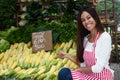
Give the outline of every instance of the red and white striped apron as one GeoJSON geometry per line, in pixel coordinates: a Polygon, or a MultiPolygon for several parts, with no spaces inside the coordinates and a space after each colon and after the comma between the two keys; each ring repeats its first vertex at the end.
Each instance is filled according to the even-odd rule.
{"type": "MultiPolygon", "coordinates": [[[[113,77],[111,71],[105,68],[101,71],[103,72],[97,73],[92,73],[94,72],[90,73],[85,73],[76,71],[71,69],[71,72],[73,80],[113,80],[113,77]]],[[[83,57],[86,64],[86,66],[90,66],[95,65],[96,61],[95,54],[95,47],[97,39],[99,35],[98,33],[96,37],[97,38],[95,38],[93,50],[91,52],[86,50],[84,50],[84,54],[83,57]]],[[[86,45],[88,41],[87,41],[85,45],[85,49],[86,47],[86,45]]]]}

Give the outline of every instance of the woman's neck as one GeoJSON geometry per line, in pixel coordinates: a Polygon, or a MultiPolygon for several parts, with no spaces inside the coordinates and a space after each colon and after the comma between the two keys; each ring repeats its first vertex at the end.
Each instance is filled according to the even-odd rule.
{"type": "Polygon", "coordinates": [[[91,31],[89,38],[89,41],[92,42],[94,41],[97,34],[97,30],[93,30],[95,31],[91,31]]]}
{"type": "Polygon", "coordinates": [[[95,37],[97,34],[97,30],[95,28],[92,32],[91,30],[91,37],[94,38],[95,38],[95,37]]]}
{"type": "Polygon", "coordinates": [[[96,37],[97,33],[97,31],[93,31],[95,32],[91,32],[91,37],[94,38],[96,37]]]}

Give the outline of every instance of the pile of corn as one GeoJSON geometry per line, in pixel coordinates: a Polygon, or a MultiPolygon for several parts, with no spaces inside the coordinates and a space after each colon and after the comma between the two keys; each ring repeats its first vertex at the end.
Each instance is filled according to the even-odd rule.
{"type": "Polygon", "coordinates": [[[22,80],[26,78],[34,80],[57,80],[58,71],[63,67],[71,68],[75,68],[78,66],[66,58],[62,59],[58,58],[56,54],[56,52],[61,51],[68,52],[69,54],[76,55],[76,43],[71,40],[68,42],[64,42],[60,44],[56,44],[54,45],[54,49],[50,51],[46,51],[42,50],[35,53],[32,52],[32,49],[31,42],[27,43],[22,43],[24,42],[18,43],[14,43],[16,44],[11,45],[10,49],[9,49],[5,52],[0,54],[0,77],[5,76],[16,79],[22,80]]]}

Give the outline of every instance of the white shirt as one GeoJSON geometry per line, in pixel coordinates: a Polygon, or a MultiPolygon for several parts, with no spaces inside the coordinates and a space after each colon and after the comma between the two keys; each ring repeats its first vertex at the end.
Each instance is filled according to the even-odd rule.
{"type": "MultiPolygon", "coordinates": [[[[110,57],[112,48],[112,43],[111,45],[112,41],[111,43],[111,37],[107,32],[103,32],[99,38],[98,39],[96,43],[95,53],[95,57],[97,60],[95,65],[91,66],[92,70],[92,72],[97,73],[101,72],[102,71],[104,67],[108,69],[113,73],[113,71],[114,70],[110,69],[109,62],[110,57]]],[[[95,44],[88,41],[87,45],[86,46],[85,50],[90,51],[94,50],[93,49],[93,44],[95,44]]],[[[81,63],[80,65],[81,67],[85,67],[85,63],[81,63]]],[[[84,39],[84,45],[85,43],[88,39],[86,36],[84,39]]]]}

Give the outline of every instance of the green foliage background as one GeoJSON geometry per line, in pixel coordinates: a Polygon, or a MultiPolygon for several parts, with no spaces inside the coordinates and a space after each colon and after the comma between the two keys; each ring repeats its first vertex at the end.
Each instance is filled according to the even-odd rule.
{"type": "MultiPolygon", "coordinates": [[[[120,20],[120,6],[119,8],[120,2],[115,2],[114,0],[114,6],[117,10],[117,17],[118,23],[120,20]]],[[[97,11],[104,10],[105,8],[104,0],[101,0],[96,8],[97,11]]],[[[107,9],[112,9],[113,7],[113,5],[112,0],[106,0],[107,4],[106,3],[107,9]]]]}
{"type": "MultiPolygon", "coordinates": [[[[19,6],[17,4],[17,0],[0,0],[0,27],[5,25],[6,29],[7,30],[3,31],[1,29],[0,34],[0,39],[4,39],[8,41],[9,41],[10,44],[21,42],[25,42],[26,43],[30,41],[31,41],[32,37],[33,36],[31,36],[33,32],[36,32],[48,30],[52,30],[53,37],[53,41],[54,45],[56,43],[66,42],[70,40],[71,39],[76,40],[76,27],[77,25],[75,21],[77,13],[82,6],[86,6],[86,5],[90,6],[90,3],[89,5],[88,0],[79,0],[73,1],[75,0],[71,0],[68,2],[64,4],[66,5],[62,5],[59,3],[55,2],[54,5],[50,5],[47,9],[42,10],[41,5],[41,3],[39,6],[39,4],[35,2],[29,3],[27,7],[28,11],[29,14],[26,17],[27,21],[28,19],[28,24],[27,24],[23,27],[18,27],[15,29],[11,30],[11,26],[16,26],[16,22],[13,18],[13,15],[19,10],[19,6]],[[56,20],[50,20],[52,19],[46,20],[44,19],[50,16],[53,17],[58,17],[59,14],[60,16],[60,11],[61,9],[64,13],[64,15],[63,17],[56,20]]],[[[115,6],[117,9],[118,20],[120,20],[120,6],[119,8],[120,3],[115,3],[115,6]]],[[[104,3],[102,2],[100,2],[97,7],[97,8],[95,9],[100,10],[104,9],[104,3]]],[[[112,4],[110,0],[109,0],[107,4],[107,8],[109,9],[112,8],[112,4]]],[[[48,2],[43,0],[43,4],[45,4],[48,2]]]]}
{"type": "MultiPolygon", "coordinates": [[[[77,26],[75,22],[74,21],[76,17],[76,12],[73,10],[78,9],[83,6],[88,5],[88,1],[87,0],[83,0],[79,1],[80,0],[73,1],[75,0],[71,0],[67,2],[64,5],[58,2],[54,2],[54,5],[51,5],[47,8],[43,10],[41,8],[41,4],[39,4],[36,2],[32,2],[27,5],[28,15],[26,16],[26,20],[28,20],[28,25],[27,23],[24,27],[20,27],[17,29],[12,31],[8,34],[5,36],[1,36],[1,38],[5,39],[11,43],[11,44],[13,43],[22,42],[26,42],[31,41],[32,38],[31,37],[32,32],[36,32],[48,30],[52,30],[53,34],[53,43],[67,42],[68,41],[71,39],[75,40],[76,38],[76,26],[77,26]],[[61,9],[64,13],[64,15],[63,17],[56,20],[48,19],[50,20],[45,20],[45,18],[54,17],[58,17],[59,14],[60,16],[60,11],[61,9]]],[[[6,2],[2,1],[0,6],[4,6],[6,7],[5,10],[9,10],[12,12],[7,13],[13,17],[13,14],[20,8],[16,5],[15,5],[17,1],[15,0],[6,1],[8,0],[4,1],[6,2]]],[[[7,17],[3,17],[4,20],[2,20],[1,24],[4,24],[5,26],[9,26],[6,28],[13,26],[15,26],[14,19],[9,16],[6,18],[7,17]],[[10,22],[11,21],[7,19],[12,19],[13,22],[10,22]],[[12,23],[10,24],[8,22],[12,23]],[[6,23],[5,20],[7,21],[6,23]],[[7,25],[5,24],[7,23],[7,25]]],[[[43,3],[44,4],[49,3],[46,1],[42,1],[43,3]]],[[[3,7],[0,8],[2,11],[3,9],[3,7]]],[[[6,33],[7,31],[7,30],[3,32],[6,33]]],[[[2,17],[1,13],[0,16],[1,17],[2,17]]],[[[53,2],[52,0],[51,2],[53,2]]]]}
{"type": "Polygon", "coordinates": [[[17,1],[18,0],[0,0],[0,29],[4,29],[9,28],[17,23],[16,22],[13,18],[14,16],[14,15],[18,10],[18,6],[16,5],[17,1]]]}

